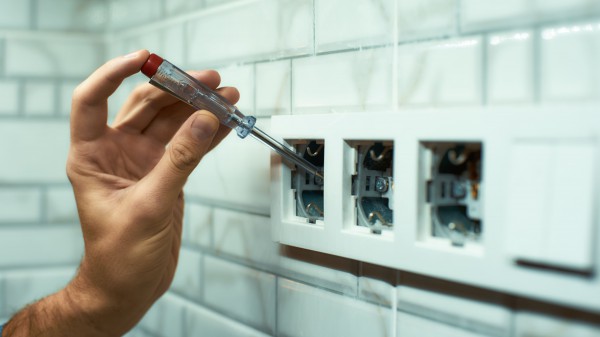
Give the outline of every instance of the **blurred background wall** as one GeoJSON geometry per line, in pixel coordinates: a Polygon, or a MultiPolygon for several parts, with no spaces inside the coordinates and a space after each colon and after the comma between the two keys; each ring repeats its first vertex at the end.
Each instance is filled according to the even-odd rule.
{"type": "MultiPolygon", "coordinates": [[[[74,200],[64,170],[67,150],[70,95],[75,86],[106,59],[146,47],[185,69],[217,68],[225,85],[235,86],[241,91],[240,110],[260,117],[257,124],[268,130],[271,115],[349,112],[373,114],[375,128],[377,111],[400,111],[404,108],[511,105],[567,105],[572,102],[600,103],[600,4],[595,0],[278,0],[0,0],[0,318],[7,318],[25,304],[61,288],[74,273],[83,250],[74,200]]],[[[341,258],[274,244],[270,237],[269,152],[252,139],[242,141],[232,136],[205,158],[188,182],[184,239],[178,271],[171,289],[130,335],[139,337],[228,336],[600,336],[599,315],[549,303],[443,281],[341,258]]],[[[126,81],[110,101],[112,116],[134,86],[147,80],[138,75],[126,81]]]]}

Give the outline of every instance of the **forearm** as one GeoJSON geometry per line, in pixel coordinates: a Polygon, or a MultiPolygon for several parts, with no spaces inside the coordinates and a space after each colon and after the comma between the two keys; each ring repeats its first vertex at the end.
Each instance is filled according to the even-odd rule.
{"type": "Polygon", "coordinates": [[[26,307],[16,314],[5,326],[3,332],[3,336],[18,337],[29,337],[38,336],[42,337],[67,336],[72,335],[96,337],[103,337],[110,336],[96,328],[94,322],[87,317],[87,314],[83,313],[81,308],[75,303],[75,299],[71,295],[68,287],[58,292],[26,307]]]}
{"type": "Polygon", "coordinates": [[[141,314],[136,314],[137,308],[128,306],[117,299],[102,292],[81,276],[81,269],[79,274],[62,290],[26,307],[15,315],[5,326],[1,337],[57,337],[69,336],[110,337],[121,336],[133,327],[141,317],[141,314]]]}

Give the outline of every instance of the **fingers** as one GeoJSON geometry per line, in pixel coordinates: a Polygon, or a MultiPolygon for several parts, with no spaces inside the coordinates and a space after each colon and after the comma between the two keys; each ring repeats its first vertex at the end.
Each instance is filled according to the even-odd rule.
{"type": "MultiPolygon", "coordinates": [[[[161,110],[179,102],[179,100],[165,91],[159,89],[148,83],[147,83],[135,89],[126,102],[117,116],[113,125],[114,128],[125,129],[134,132],[140,132],[148,127],[151,122],[161,110]]],[[[213,90],[217,88],[221,81],[220,76],[217,71],[211,70],[196,72],[190,72],[190,74],[213,90]]]]}
{"type": "MultiPolygon", "coordinates": [[[[143,134],[165,144],[169,142],[173,136],[181,126],[190,116],[195,110],[185,103],[181,102],[165,108],[157,114],[155,118],[143,132],[143,134]]],[[[234,105],[239,99],[239,93],[236,88],[230,87],[225,87],[217,90],[218,93],[234,105]]]]}
{"type": "Polygon", "coordinates": [[[71,127],[71,136],[73,141],[89,141],[97,138],[106,132],[107,128],[107,99],[115,91],[125,78],[132,75],[140,70],[142,66],[149,56],[149,52],[145,50],[141,50],[134,53],[111,60],[106,63],[98,69],[76,88],[72,100],[71,127]]]}
{"type": "Polygon", "coordinates": [[[181,192],[188,177],[201,160],[204,155],[208,152],[219,127],[219,122],[217,118],[207,111],[198,111],[191,116],[183,125],[173,138],[164,155],[155,167],[140,183],[143,184],[144,193],[148,195],[160,195],[163,203],[166,200],[175,201],[181,192]]]}

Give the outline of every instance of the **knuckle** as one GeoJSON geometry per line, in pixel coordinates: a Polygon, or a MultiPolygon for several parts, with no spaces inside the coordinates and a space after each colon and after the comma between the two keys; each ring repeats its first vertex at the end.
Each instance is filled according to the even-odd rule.
{"type": "Polygon", "coordinates": [[[196,166],[200,159],[200,156],[195,152],[191,146],[181,143],[174,143],[176,144],[171,144],[169,152],[171,161],[175,167],[177,169],[181,171],[188,171],[192,168],[196,166]]]}

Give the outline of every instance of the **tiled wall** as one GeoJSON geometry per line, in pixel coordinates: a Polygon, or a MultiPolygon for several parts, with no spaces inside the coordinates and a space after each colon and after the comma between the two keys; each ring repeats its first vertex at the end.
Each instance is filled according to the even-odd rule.
{"type": "MultiPolygon", "coordinates": [[[[109,1],[55,0],[0,0],[0,173],[0,317],[6,317],[18,307],[65,284],[83,252],[73,199],[64,172],[68,135],[69,95],[75,85],[105,59],[144,47],[187,69],[215,68],[221,72],[223,85],[234,85],[241,91],[240,110],[259,117],[258,126],[268,131],[270,115],[351,112],[372,113],[377,128],[376,112],[415,108],[500,105],[567,105],[573,101],[600,104],[600,4],[594,0],[418,0],[117,0],[109,1]]],[[[549,303],[451,283],[337,257],[277,245],[270,240],[269,151],[252,139],[240,140],[232,136],[205,158],[188,182],[183,246],[177,276],[169,293],[157,303],[131,335],[141,337],[228,336],[600,336],[599,316],[549,303]]],[[[146,80],[136,75],[122,86],[110,103],[112,114],[136,84],[146,80]]]]}

